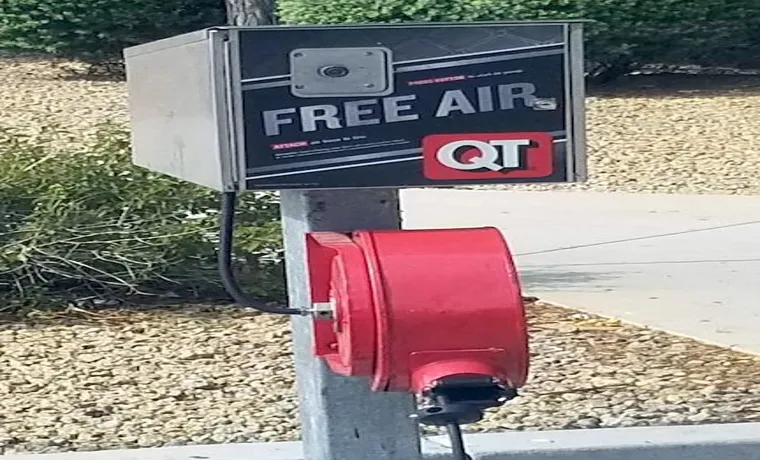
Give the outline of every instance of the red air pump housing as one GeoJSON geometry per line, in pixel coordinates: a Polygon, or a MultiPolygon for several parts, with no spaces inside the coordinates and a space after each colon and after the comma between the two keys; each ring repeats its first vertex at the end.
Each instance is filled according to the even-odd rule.
{"type": "Polygon", "coordinates": [[[468,404],[473,411],[457,420],[467,424],[478,418],[483,408],[496,406],[516,395],[513,391],[525,384],[528,371],[528,342],[520,284],[511,253],[500,231],[494,228],[360,231],[352,233],[319,232],[307,234],[307,248],[315,334],[314,353],[325,360],[332,371],[340,375],[369,377],[374,391],[407,391],[428,397],[434,407],[425,414],[444,413],[455,405],[468,404]]]}

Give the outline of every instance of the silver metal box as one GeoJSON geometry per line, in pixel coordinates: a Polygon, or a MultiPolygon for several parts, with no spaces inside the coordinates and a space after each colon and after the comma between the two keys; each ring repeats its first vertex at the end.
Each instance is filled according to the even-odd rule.
{"type": "Polygon", "coordinates": [[[443,186],[475,184],[585,181],[585,152],[583,46],[582,21],[529,21],[521,22],[314,26],[219,27],[203,30],[125,49],[134,164],[215,190],[306,189],[443,186]]]}
{"type": "Polygon", "coordinates": [[[230,189],[236,181],[234,175],[234,152],[230,143],[232,132],[230,125],[229,83],[226,54],[227,32],[209,29],[126,49],[125,53],[128,99],[130,115],[133,162],[139,166],[217,190],[230,189]]]}

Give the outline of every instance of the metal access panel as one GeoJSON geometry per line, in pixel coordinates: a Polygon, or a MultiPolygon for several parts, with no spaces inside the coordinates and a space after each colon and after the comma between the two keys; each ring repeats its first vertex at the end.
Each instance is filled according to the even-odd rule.
{"type": "Polygon", "coordinates": [[[124,53],[126,71],[133,163],[154,171],[218,190],[229,189],[236,181],[234,174],[235,155],[230,143],[231,127],[228,123],[230,110],[226,93],[229,82],[226,71],[225,52],[226,35],[213,30],[203,30],[126,49],[124,53]]]}
{"type": "Polygon", "coordinates": [[[406,187],[512,183],[573,182],[585,180],[583,22],[529,21],[521,22],[315,26],[222,27],[126,49],[135,164],[221,190],[362,188],[369,187],[406,187]]]}

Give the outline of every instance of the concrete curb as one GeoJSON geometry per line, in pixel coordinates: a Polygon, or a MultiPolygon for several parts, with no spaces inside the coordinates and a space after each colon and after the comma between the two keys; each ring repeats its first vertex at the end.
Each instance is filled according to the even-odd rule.
{"type": "MultiPolygon", "coordinates": [[[[466,441],[471,454],[475,460],[760,460],[760,423],[740,423],[685,426],[619,428],[584,430],[540,431],[478,434],[468,435],[466,441]]],[[[8,455],[2,456],[3,460],[304,460],[300,442],[188,446],[72,453],[8,455]]],[[[449,459],[448,440],[442,436],[425,439],[423,446],[426,459],[449,459]]],[[[368,459],[333,459],[338,460],[374,460],[368,459]]]]}

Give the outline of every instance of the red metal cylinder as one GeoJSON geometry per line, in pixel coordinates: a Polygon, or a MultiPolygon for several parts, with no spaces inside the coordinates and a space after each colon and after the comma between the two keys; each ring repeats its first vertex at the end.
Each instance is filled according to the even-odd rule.
{"type": "Polygon", "coordinates": [[[518,388],[526,382],[528,367],[528,345],[520,285],[510,251],[500,232],[493,228],[388,231],[359,231],[350,236],[331,233],[315,233],[308,236],[309,262],[311,271],[325,270],[325,274],[311,273],[313,302],[323,305],[330,303],[334,306],[332,318],[315,320],[315,353],[325,358],[333,371],[343,375],[358,375],[370,377],[373,390],[422,392],[441,378],[468,375],[489,376],[511,388],[518,388]]]}

